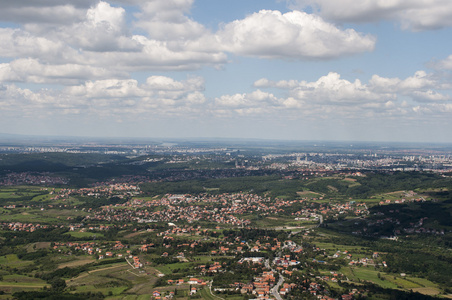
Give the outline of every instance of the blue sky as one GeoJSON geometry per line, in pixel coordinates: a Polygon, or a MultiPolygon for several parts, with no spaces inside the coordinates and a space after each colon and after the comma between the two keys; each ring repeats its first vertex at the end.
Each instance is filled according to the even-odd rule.
{"type": "Polygon", "coordinates": [[[13,134],[179,138],[210,137],[313,140],[452,142],[452,25],[452,2],[445,0],[381,0],[357,2],[353,0],[234,0],[228,1],[206,0],[126,0],[100,1],[38,0],[34,1],[11,1],[3,5],[0,16],[0,132],[13,134]]]}

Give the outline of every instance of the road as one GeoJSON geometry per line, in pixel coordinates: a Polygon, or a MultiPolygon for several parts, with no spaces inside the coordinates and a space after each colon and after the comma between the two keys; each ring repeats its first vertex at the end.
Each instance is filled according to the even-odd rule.
{"type": "Polygon", "coordinates": [[[225,300],[224,298],[217,296],[214,294],[213,295],[212,288],[212,281],[210,281],[208,287],[209,285],[209,290],[211,295],[215,298],[219,298],[220,299],[225,300]]]}
{"type": "MultiPolygon", "coordinates": [[[[278,300],[283,300],[279,293],[279,289],[280,287],[284,282],[284,278],[280,273],[279,276],[279,280],[276,284],[270,291],[273,296],[278,300]]],[[[275,273],[277,273],[276,270],[275,270],[270,267],[269,259],[266,259],[265,262],[265,266],[269,269],[270,269],[275,273]]]]}
{"type": "Polygon", "coordinates": [[[272,295],[278,300],[283,300],[279,293],[279,289],[281,285],[282,285],[284,281],[284,277],[280,275],[280,278],[278,282],[271,290],[272,295]]]}

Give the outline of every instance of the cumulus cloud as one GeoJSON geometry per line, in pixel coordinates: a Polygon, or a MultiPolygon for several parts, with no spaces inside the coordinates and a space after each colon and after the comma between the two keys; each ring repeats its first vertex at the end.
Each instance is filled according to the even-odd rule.
{"type": "Polygon", "coordinates": [[[84,17],[79,21],[66,26],[53,27],[50,29],[45,27],[40,28],[46,32],[39,31],[35,26],[33,33],[44,35],[55,40],[63,41],[70,46],[76,49],[82,49],[85,51],[96,51],[100,52],[119,51],[140,51],[141,45],[133,40],[126,23],[126,11],[121,7],[114,7],[106,2],[100,1],[95,5],[86,10],[84,17]]]}
{"type": "Polygon", "coordinates": [[[257,90],[255,92],[249,93],[229,95],[224,95],[215,99],[215,105],[223,108],[227,107],[235,109],[252,108],[250,107],[258,108],[262,108],[270,106],[275,106],[278,102],[278,100],[273,94],[257,90]]]}
{"type": "Polygon", "coordinates": [[[125,114],[131,118],[147,116],[159,116],[183,114],[188,112],[199,111],[206,100],[203,93],[204,85],[203,78],[193,77],[186,80],[178,81],[168,77],[158,76],[148,78],[146,83],[140,84],[135,79],[110,79],[89,81],[79,85],[69,86],[61,90],[44,89],[36,91],[20,88],[14,85],[2,85],[0,89],[0,108],[11,112],[26,115],[41,114],[57,116],[62,113],[69,114],[80,114],[108,117],[122,116],[125,114]]]}
{"type": "MultiPolygon", "coordinates": [[[[426,110],[440,112],[450,104],[452,87],[448,84],[443,82],[442,79],[424,71],[417,71],[414,75],[403,79],[397,78],[388,78],[377,75],[372,76],[368,83],[364,83],[357,79],[351,81],[341,78],[340,74],[332,72],[312,82],[291,80],[272,81],[265,78],[260,79],[254,82],[254,87],[261,89],[270,88],[282,91],[282,95],[277,101],[273,102],[279,113],[307,118],[313,118],[314,116],[332,118],[339,116],[343,118],[357,119],[364,117],[405,117],[414,112],[419,113],[426,110]]],[[[246,94],[236,94],[233,99],[225,98],[223,102],[227,100],[232,104],[244,106],[246,94]]],[[[271,95],[277,99],[279,95],[271,95]]]]}
{"type": "Polygon", "coordinates": [[[97,79],[115,77],[127,77],[126,73],[117,72],[104,68],[95,67],[76,64],[64,64],[56,65],[42,64],[38,59],[27,58],[29,59],[18,59],[8,63],[0,64],[0,81],[39,83],[56,83],[68,85],[74,85],[85,81],[86,78],[92,78],[97,79]]]}
{"type": "Polygon", "coordinates": [[[369,101],[382,101],[393,97],[387,94],[379,94],[372,91],[368,86],[357,79],[353,82],[341,78],[340,74],[331,71],[328,75],[320,77],[317,81],[313,82],[301,81],[280,81],[276,82],[263,79],[256,81],[254,85],[262,88],[269,87],[274,87],[289,90],[290,96],[284,103],[289,107],[300,106],[300,102],[311,102],[319,104],[335,103],[342,105],[358,104],[369,101]]]}
{"type": "MultiPolygon", "coordinates": [[[[30,2],[22,8],[12,1],[5,5],[5,10],[11,13],[10,17],[20,26],[16,28],[0,28],[0,57],[6,58],[8,63],[2,65],[1,75],[4,80],[35,83],[46,83],[77,84],[84,80],[91,81],[112,78],[125,78],[127,73],[139,71],[172,71],[193,70],[208,66],[219,68],[228,62],[228,53],[265,58],[296,59],[318,59],[333,58],[372,50],[375,44],[375,39],[350,29],[342,30],[316,16],[297,11],[283,14],[277,11],[262,11],[224,25],[218,32],[212,32],[188,16],[194,0],[165,0],[139,1],[117,0],[117,4],[136,5],[138,10],[134,20],[130,21],[124,8],[104,1],[85,0],[81,1],[69,1],[39,0],[30,2]],[[47,16],[54,15],[65,20],[44,22],[38,15],[47,16]],[[36,14],[35,18],[22,17],[18,15],[20,8],[26,14],[36,14]],[[41,67],[43,72],[36,71],[41,67]]],[[[7,19],[3,9],[0,18],[7,19]]]]}
{"type": "Polygon", "coordinates": [[[445,0],[364,0],[360,1],[348,0],[338,0],[334,1],[326,0],[288,0],[292,7],[303,9],[309,6],[326,19],[338,22],[357,22],[361,23],[370,22],[374,22],[382,20],[394,20],[400,23],[402,28],[416,31],[442,28],[452,26],[452,2],[445,0]]]}
{"type": "Polygon", "coordinates": [[[8,22],[27,24],[33,24],[37,23],[44,24],[51,24],[55,25],[68,24],[79,20],[83,17],[85,9],[97,1],[93,0],[79,0],[75,1],[67,0],[36,0],[32,1],[2,1],[2,8],[0,11],[0,20],[8,22]]]}
{"type": "Polygon", "coordinates": [[[181,81],[177,81],[169,77],[163,76],[152,76],[146,79],[146,83],[139,85],[137,80],[131,79],[112,79],[93,81],[89,81],[82,85],[69,87],[65,89],[65,93],[70,95],[81,96],[88,98],[124,98],[147,97],[151,97],[166,99],[170,98],[174,100],[180,99],[194,91],[203,91],[203,79],[196,77],[181,81]]]}
{"type": "Polygon", "coordinates": [[[383,93],[391,93],[408,96],[417,101],[431,101],[450,100],[449,96],[438,92],[437,90],[447,90],[452,87],[447,83],[443,83],[440,78],[435,77],[434,74],[428,73],[424,71],[417,71],[414,75],[404,79],[394,78],[384,78],[374,74],[369,82],[369,86],[374,92],[383,93]]]}
{"type": "Polygon", "coordinates": [[[451,85],[443,82],[443,79],[421,70],[414,73],[415,74],[404,79],[382,77],[374,74],[367,84],[357,79],[352,82],[341,78],[340,74],[332,72],[325,76],[320,77],[317,81],[312,82],[291,80],[273,81],[263,78],[254,82],[254,86],[258,88],[276,88],[287,90],[290,96],[285,102],[288,106],[299,106],[297,102],[315,102],[319,104],[330,104],[334,103],[338,105],[365,104],[363,103],[393,101],[398,98],[409,97],[415,101],[442,101],[449,100],[450,96],[446,92],[452,89],[451,85]],[[439,91],[447,91],[443,94],[439,91]]]}
{"type": "MultiPolygon", "coordinates": [[[[149,36],[132,34],[132,27],[126,22],[126,11],[121,7],[116,7],[104,1],[91,2],[87,1],[82,6],[73,8],[84,12],[77,18],[72,18],[68,22],[57,26],[40,23],[35,23],[17,18],[16,22],[23,22],[23,28],[0,28],[0,39],[3,43],[0,47],[0,56],[12,59],[31,58],[30,62],[39,61],[49,73],[57,73],[66,68],[73,67],[72,73],[86,74],[85,80],[96,80],[104,77],[98,71],[108,69],[110,74],[114,77],[124,77],[124,72],[159,70],[191,70],[200,68],[207,65],[218,66],[226,63],[227,55],[219,49],[204,50],[201,43],[196,47],[192,46],[188,47],[185,40],[175,44],[149,36]],[[87,65],[92,67],[90,71],[80,72],[81,69],[88,70],[87,65]]],[[[36,82],[49,82],[44,73],[41,79],[37,78],[39,73],[34,76],[26,76],[18,74],[18,61],[9,67],[9,75],[2,75],[9,80],[36,82]]],[[[33,7],[40,10],[52,9],[57,6],[56,1],[37,1],[33,7]]],[[[184,19],[183,13],[192,4],[188,1],[185,9],[173,8],[174,12],[184,19]]],[[[61,83],[67,84],[66,76],[61,76],[61,83]]],[[[28,68],[32,70],[37,63],[32,63],[28,68]]],[[[19,6],[9,5],[10,9],[15,9],[19,6]]],[[[187,38],[182,31],[180,38],[187,38]]],[[[8,69],[3,65],[3,72],[8,69]]],[[[62,2],[65,6],[70,4],[62,2]]],[[[158,3],[166,3],[165,0],[158,3]]],[[[56,83],[57,77],[54,77],[56,83]]]]}
{"type": "Polygon", "coordinates": [[[47,61],[52,61],[56,63],[71,59],[72,60],[80,57],[76,50],[75,50],[63,42],[58,40],[53,40],[46,37],[36,36],[20,29],[4,28],[0,28],[0,39],[2,42],[0,48],[0,56],[9,58],[24,57],[42,58],[47,61]]]}
{"type": "Polygon", "coordinates": [[[190,10],[193,4],[194,0],[156,0],[152,1],[147,1],[141,4],[141,11],[136,14],[137,19],[136,26],[145,30],[148,32],[151,38],[159,40],[191,40],[199,38],[204,35],[209,33],[205,27],[199,23],[191,19],[186,15],[190,10]]]}
{"type": "Polygon", "coordinates": [[[437,61],[433,62],[430,62],[429,65],[434,68],[440,70],[452,70],[452,55],[449,55],[448,57],[442,60],[437,61]]]}
{"type": "Polygon", "coordinates": [[[442,94],[436,91],[430,90],[426,90],[428,91],[414,91],[412,95],[414,96],[412,97],[418,101],[432,102],[433,101],[444,101],[451,100],[451,97],[448,95],[442,94]]]}
{"type": "Polygon", "coordinates": [[[283,80],[275,82],[276,81],[271,81],[265,78],[263,78],[254,82],[253,86],[259,88],[259,87],[268,88],[274,87],[275,88],[287,89],[294,88],[300,85],[299,81],[293,80],[288,80],[290,81],[283,80]]]}
{"type": "Polygon", "coordinates": [[[369,35],[365,36],[352,29],[341,30],[317,16],[299,11],[294,11],[283,14],[277,11],[262,10],[243,19],[234,21],[223,26],[217,35],[225,50],[236,54],[266,58],[284,58],[295,59],[318,58],[331,58],[368,51],[372,51],[375,45],[375,38],[369,35]]]}

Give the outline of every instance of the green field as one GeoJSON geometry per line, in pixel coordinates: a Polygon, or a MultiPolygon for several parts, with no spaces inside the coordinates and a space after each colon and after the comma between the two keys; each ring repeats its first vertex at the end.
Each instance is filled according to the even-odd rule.
{"type": "Polygon", "coordinates": [[[14,209],[4,210],[0,215],[0,222],[12,222],[29,223],[52,224],[69,223],[73,219],[79,216],[85,216],[89,214],[80,210],[47,209],[21,208],[16,208],[14,209]]]}
{"type": "Polygon", "coordinates": [[[352,268],[350,273],[353,279],[353,280],[357,280],[366,281],[372,282],[380,286],[385,288],[396,289],[397,285],[390,281],[383,279],[385,278],[383,273],[375,270],[372,268],[361,267],[359,268],[352,268]],[[377,275],[380,274],[380,277],[377,275]]]}
{"type": "Polygon", "coordinates": [[[64,234],[70,235],[73,237],[78,238],[83,240],[84,239],[103,238],[104,238],[104,235],[101,233],[95,232],[97,233],[91,232],[83,232],[71,231],[64,234]]]}
{"type": "Polygon", "coordinates": [[[12,292],[24,290],[29,289],[34,290],[49,286],[46,282],[42,280],[37,278],[14,274],[15,275],[3,275],[0,284],[0,290],[8,290],[12,292]]]}
{"type": "Polygon", "coordinates": [[[0,266],[3,266],[13,268],[19,268],[24,267],[33,263],[34,262],[28,261],[24,261],[19,259],[16,254],[7,254],[9,255],[0,256],[0,266]]]}

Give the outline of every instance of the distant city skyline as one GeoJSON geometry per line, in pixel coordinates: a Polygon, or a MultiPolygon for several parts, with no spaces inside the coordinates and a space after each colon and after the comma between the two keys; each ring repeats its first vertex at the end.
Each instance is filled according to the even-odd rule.
{"type": "Polygon", "coordinates": [[[350,0],[230,0],[131,0],[93,1],[46,0],[42,1],[6,1],[0,12],[0,132],[8,134],[100,137],[191,138],[249,138],[275,140],[371,141],[452,143],[452,37],[452,2],[441,0],[398,0],[357,2],[350,0]]]}

